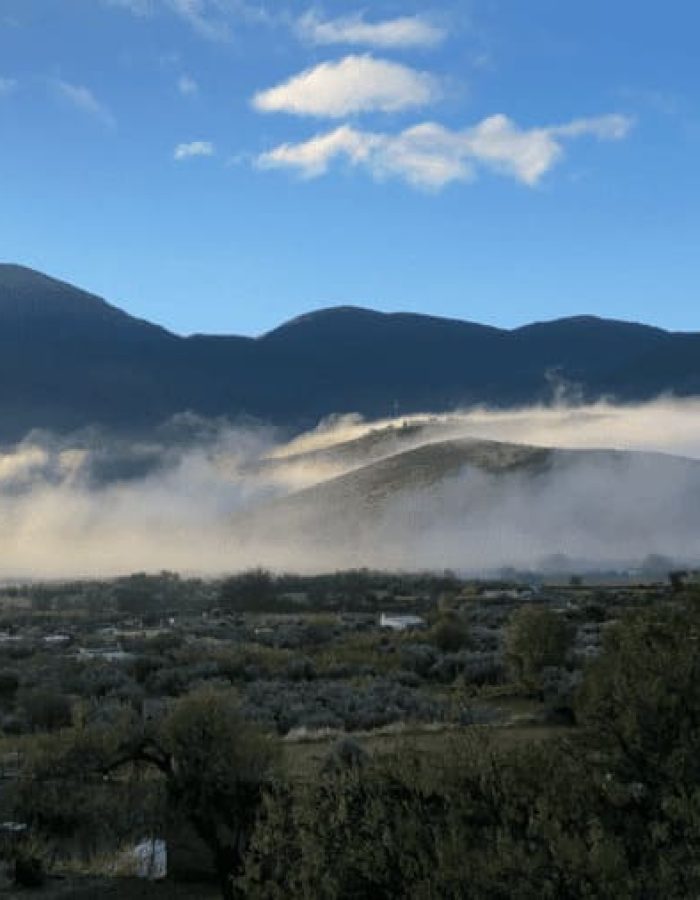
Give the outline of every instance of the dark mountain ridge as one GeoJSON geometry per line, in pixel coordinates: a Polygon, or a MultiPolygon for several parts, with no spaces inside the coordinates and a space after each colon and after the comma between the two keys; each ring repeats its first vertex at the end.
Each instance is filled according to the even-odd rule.
{"type": "Polygon", "coordinates": [[[174,337],[163,328],[133,317],[98,297],[59,280],[17,265],[0,264],[0,334],[3,338],[24,336],[32,341],[41,336],[56,339],[69,339],[140,340],[158,338],[164,339],[174,337]]]}
{"type": "Polygon", "coordinates": [[[700,395],[700,333],[673,333],[645,325],[581,316],[525,326],[511,331],[472,323],[415,314],[378,312],[354,307],[337,307],[303,315],[257,338],[202,335],[182,337],[130,315],[87,292],[20,266],[0,264],[0,440],[16,440],[35,427],[64,432],[95,424],[122,431],[145,431],[179,412],[190,411],[203,416],[250,417],[295,428],[307,427],[328,414],[357,412],[372,418],[424,411],[440,412],[478,404],[506,407],[551,400],[554,382],[574,385],[578,398],[588,400],[607,396],[623,402],[650,398],[661,394],[700,395]]]}

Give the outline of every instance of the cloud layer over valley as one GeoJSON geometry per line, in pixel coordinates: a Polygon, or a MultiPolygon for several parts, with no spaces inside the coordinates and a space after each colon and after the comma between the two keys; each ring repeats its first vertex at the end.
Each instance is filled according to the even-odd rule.
{"type": "Polygon", "coordinates": [[[661,400],[640,406],[546,407],[515,411],[475,410],[452,416],[424,416],[396,422],[365,423],[353,417],[331,420],[295,439],[268,428],[241,427],[184,416],[170,422],[149,439],[130,442],[90,431],[67,439],[36,433],[0,452],[0,576],[4,578],[106,575],[163,568],[213,574],[259,565],[279,569],[313,571],[359,566],[410,568],[452,568],[480,573],[506,566],[533,568],[561,563],[561,554],[577,567],[635,566],[652,553],[689,563],[700,562],[700,401],[661,400]],[[531,448],[560,448],[552,453],[531,448]]]}

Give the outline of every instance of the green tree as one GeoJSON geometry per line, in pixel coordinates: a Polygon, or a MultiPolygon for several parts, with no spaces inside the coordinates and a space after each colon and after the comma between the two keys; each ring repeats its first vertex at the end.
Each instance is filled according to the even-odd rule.
{"type": "Polygon", "coordinates": [[[442,616],[432,629],[432,642],[444,653],[452,653],[460,650],[467,646],[469,639],[469,633],[467,625],[461,617],[453,612],[442,616]]]}
{"type": "Polygon", "coordinates": [[[577,700],[577,713],[582,722],[594,730],[597,739],[608,749],[630,777],[635,777],[647,784],[678,782],[694,783],[700,781],[700,621],[697,612],[690,608],[681,611],[651,610],[631,614],[607,632],[602,653],[589,667],[577,700]]]}
{"type": "Polygon", "coordinates": [[[563,616],[542,606],[526,605],[517,610],[511,617],[506,628],[505,639],[505,652],[506,660],[516,678],[532,689],[538,689],[540,674],[545,667],[563,666],[572,641],[572,629],[563,616]]]}
{"type": "Polygon", "coordinates": [[[113,584],[113,596],[120,613],[140,616],[157,612],[161,607],[161,600],[159,596],[157,579],[144,573],[137,573],[118,580],[113,584]]]}
{"type": "Polygon", "coordinates": [[[628,844],[636,854],[636,865],[643,867],[658,890],[653,896],[697,896],[700,890],[700,749],[700,621],[696,605],[690,601],[686,609],[653,609],[629,614],[606,634],[602,655],[590,665],[578,696],[577,717],[589,730],[591,743],[605,769],[605,783],[612,802],[625,807],[628,844]]]}
{"type": "Polygon", "coordinates": [[[178,703],[163,725],[159,747],[154,747],[154,761],[165,775],[169,799],[187,818],[211,851],[224,898],[233,896],[233,878],[240,872],[248,842],[253,829],[262,795],[262,788],[275,757],[275,746],[272,739],[241,718],[231,694],[206,690],[188,695],[178,703]]]}
{"type": "Polygon", "coordinates": [[[409,750],[355,767],[338,769],[314,782],[279,789],[266,797],[241,882],[246,896],[269,900],[315,897],[319,900],[403,900],[464,900],[469,897],[511,900],[642,896],[630,890],[631,875],[623,841],[615,834],[616,819],[606,817],[610,808],[599,782],[590,777],[586,762],[565,746],[522,744],[516,749],[500,749],[487,738],[475,737],[450,742],[432,755],[409,750]]]}
{"type": "Polygon", "coordinates": [[[274,580],[270,572],[261,568],[246,571],[225,580],[220,587],[220,602],[223,607],[233,611],[245,611],[268,610],[275,602],[275,585],[274,580]]]}
{"type": "MultiPolygon", "coordinates": [[[[142,766],[154,767],[161,775],[166,804],[187,819],[211,852],[224,899],[235,897],[234,879],[239,873],[261,800],[263,787],[275,757],[276,747],[272,739],[241,718],[232,693],[207,690],[193,693],[179,700],[160,725],[151,730],[128,713],[114,728],[75,729],[52,743],[45,742],[32,757],[22,779],[18,813],[44,831],[63,835],[78,831],[94,805],[85,802],[87,798],[101,795],[106,777],[113,773],[137,773],[142,766]]],[[[130,807],[132,812],[140,807],[136,800],[130,807]]]]}

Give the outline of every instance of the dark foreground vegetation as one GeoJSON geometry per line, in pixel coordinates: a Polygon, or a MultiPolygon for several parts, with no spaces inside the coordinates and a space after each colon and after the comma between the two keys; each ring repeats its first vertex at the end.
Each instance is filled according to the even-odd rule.
{"type": "Polygon", "coordinates": [[[0,776],[0,838],[6,878],[0,893],[31,890],[44,897],[329,898],[687,898],[700,893],[700,592],[678,574],[668,584],[632,585],[473,583],[452,576],[407,576],[358,571],[314,578],[279,577],[257,570],[220,582],[187,581],[170,574],[77,584],[8,586],[0,592],[0,776]],[[168,874],[164,885],[135,880],[136,875],[160,875],[142,855],[167,844],[168,874]],[[380,628],[380,614],[415,617],[410,622],[391,618],[380,628]]]}

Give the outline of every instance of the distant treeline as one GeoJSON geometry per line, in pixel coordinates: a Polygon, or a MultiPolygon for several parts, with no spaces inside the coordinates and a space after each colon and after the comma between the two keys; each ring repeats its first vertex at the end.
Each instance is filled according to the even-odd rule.
{"type": "Polygon", "coordinates": [[[358,611],[374,611],[392,607],[393,598],[424,598],[436,599],[442,592],[459,590],[463,584],[453,573],[423,574],[375,572],[365,569],[314,575],[274,574],[265,569],[257,568],[219,579],[186,578],[172,572],[153,574],[139,573],[116,579],[13,585],[0,590],[0,595],[13,599],[26,598],[34,612],[58,610],[82,609],[95,614],[113,612],[142,616],[197,612],[217,608],[224,612],[291,612],[306,608],[358,611]]]}

